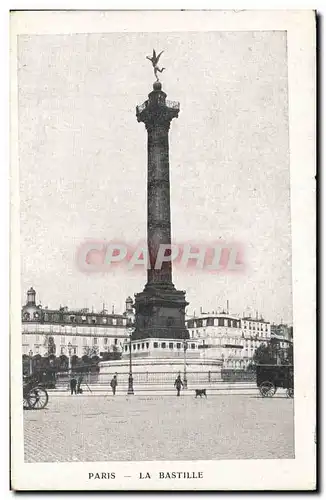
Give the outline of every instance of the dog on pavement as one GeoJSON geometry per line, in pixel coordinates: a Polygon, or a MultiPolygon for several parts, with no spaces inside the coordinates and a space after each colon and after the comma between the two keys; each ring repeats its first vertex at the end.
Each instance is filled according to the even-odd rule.
{"type": "Polygon", "coordinates": [[[196,399],[199,395],[200,397],[205,396],[207,399],[206,389],[196,389],[195,392],[196,395],[195,396],[196,399]]]}

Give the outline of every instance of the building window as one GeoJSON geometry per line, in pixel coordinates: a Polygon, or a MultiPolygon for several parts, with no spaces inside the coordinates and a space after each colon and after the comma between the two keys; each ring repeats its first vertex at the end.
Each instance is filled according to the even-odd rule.
{"type": "Polygon", "coordinates": [[[64,349],[65,351],[64,347],[61,347],[61,355],[64,355],[64,349]]]}
{"type": "Polygon", "coordinates": [[[36,335],[36,342],[39,342],[40,338],[39,335],[36,335]]]}
{"type": "Polygon", "coordinates": [[[95,346],[98,342],[98,340],[95,336],[93,339],[93,343],[95,346]]]}
{"type": "Polygon", "coordinates": [[[154,348],[158,348],[158,343],[156,342],[154,342],[153,346],[154,348]]]}
{"type": "Polygon", "coordinates": [[[146,342],[146,347],[148,350],[149,346],[149,342],[146,342]]]}
{"type": "Polygon", "coordinates": [[[77,347],[73,348],[73,354],[76,355],[77,353],[77,348],[75,348],[77,347]]]}
{"type": "Polygon", "coordinates": [[[192,343],[191,345],[191,349],[195,349],[196,345],[192,343]]]}
{"type": "Polygon", "coordinates": [[[172,349],[173,349],[173,343],[169,343],[169,348],[172,349]]]}
{"type": "Polygon", "coordinates": [[[136,350],[136,346],[137,345],[133,344],[133,350],[136,350]]]}
{"type": "Polygon", "coordinates": [[[162,348],[166,348],[166,343],[164,342],[162,342],[161,346],[162,348]]]}
{"type": "Polygon", "coordinates": [[[140,347],[140,344],[137,344],[137,348],[139,351],[140,347]]]}
{"type": "Polygon", "coordinates": [[[126,344],[125,346],[125,351],[127,351],[128,350],[128,346],[126,344]]]}
{"type": "Polygon", "coordinates": [[[107,345],[108,343],[108,338],[105,337],[104,340],[104,345],[107,345]]]}
{"type": "Polygon", "coordinates": [[[114,339],[114,345],[117,345],[118,341],[117,339],[114,339]]]}
{"type": "Polygon", "coordinates": [[[177,343],[176,345],[177,349],[180,349],[181,347],[181,343],[177,343]]]}
{"type": "Polygon", "coordinates": [[[145,345],[143,342],[141,346],[142,346],[142,349],[144,349],[145,345]]]}

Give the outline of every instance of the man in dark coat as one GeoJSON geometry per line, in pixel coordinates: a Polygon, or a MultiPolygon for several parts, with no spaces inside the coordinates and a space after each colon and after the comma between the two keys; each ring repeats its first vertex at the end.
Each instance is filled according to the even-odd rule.
{"type": "Polygon", "coordinates": [[[117,384],[117,377],[115,374],[114,377],[112,379],[110,384],[112,389],[113,395],[115,396],[117,384]]]}
{"type": "Polygon", "coordinates": [[[181,378],[180,374],[179,374],[175,381],[174,386],[176,387],[177,391],[177,396],[180,396],[180,391],[184,384],[183,383],[181,379],[181,378]]]}
{"type": "Polygon", "coordinates": [[[76,391],[77,381],[74,375],[73,375],[70,381],[71,396],[72,395],[77,393],[76,391]]]}

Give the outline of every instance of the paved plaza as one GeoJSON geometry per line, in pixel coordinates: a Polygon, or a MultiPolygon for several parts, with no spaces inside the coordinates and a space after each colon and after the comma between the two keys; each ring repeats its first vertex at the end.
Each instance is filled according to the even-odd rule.
{"type": "Polygon", "coordinates": [[[202,399],[189,396],[130,396],[120,395],[115,397],[106,395],[92,396],[86,395],[70,396],[50,395],[48,406],[44,410],[34,411],[24,411],[25,461],[32,462],[108,461],[175,460],[260,459],[294,458],[294,424],[293,413],[294,401],[282,395],[264,399],[256,395],[217,395],[202,399]]]}

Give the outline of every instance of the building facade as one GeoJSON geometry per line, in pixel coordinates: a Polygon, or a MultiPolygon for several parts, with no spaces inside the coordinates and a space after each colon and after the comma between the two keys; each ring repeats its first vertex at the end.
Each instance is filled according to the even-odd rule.
{"type": "Polygon", "coordinates": [[[262,344],[267,344],[271,337],[271,324],[262,318],[240,317],[223,311],[223,312],[202,313],[198,316],[193,316],[186,321],[190,336],[190,340],[198,340],[199,344],[198,348],[201,352],[202,358],[221,358],[223,361],[223,368],[236,368],[234,369],[246,368],[252,361],[255,350],[262,344]]]}
{"type": "MultiPolygon", "coordinates": [[[[22,308],[22,354],[32,357],[38,355],[43,357],[52,355],[70,357],[96,356],[101,357],[108,352],[120,352],[124,358],[129,358],[130,320],[133,325],[133,298],[127,297],[125,311],[121,314],[109,313],[106,309],[96,312],[85,309],[70,309],[63,307],[52,309],[36,304],[36,291],[31,287],[27,293],[26,303],[22,308]]],[[[186,326],[189,332],[189,339],[180,340],[172,338],[168,339],[140,339],[132,342],[132,358],[165,358],[176,359],[185,357],[185,347],[187,359],[199,358],[203,361],[222,360],[223,368],[244,369],[252,362],[255,351],[260,345],[266,344],[272,339],[278,342],[281,349],[286,349],[293,344],[293,329],[287,325],[272,325],[262,318],[242,317],[224,312],[203,313],[186,318],[186,326]]]]}
{"type": "Polygon", "coordinates": [[[31,287],[27,293],[27,302],[22,308],[22,354],[32,356],[36,355],[45,356],[53,355],[58,356],[75,356],[79,357],[86,356],[100,356],[107,352],[122,351],[124,342],[128,335],[127,328],[127,312],[132,306],[133,301],[129,296],[126,302],[126,311],[122,314],[110,314],[104,309],[100,312],[91,312],[87,309],[77,309],[71,310],[66,307],[61,307],[57,309],[51,309],[36,304],[36,291],[31,287]]]}

